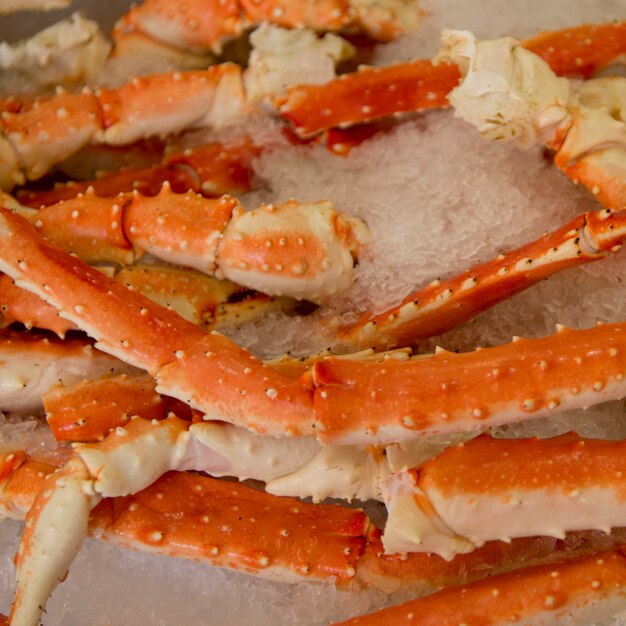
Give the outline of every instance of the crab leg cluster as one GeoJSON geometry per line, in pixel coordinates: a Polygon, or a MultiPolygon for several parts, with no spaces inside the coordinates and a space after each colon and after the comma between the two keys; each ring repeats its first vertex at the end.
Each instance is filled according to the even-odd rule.
{"type": "MultiPolygon", "coordinates": [[[[263,363],[222,335],[203,329],[56,247],[42,235],[91,262],[129,263],[144,252],[273,293],[285,293],[284,271],[289,263],[290,294],[319,302],[331,296],[353,268],[353,256],[365,238],[362,224],[337,214],[329,203],[265,206],[245,214],[232,197],[208,200],[189,193],[177,196],[167,186],[151,199],[136,193],[107,200],[88,194],[32,213],[0,209],[0,271],[55,311],[58,317],[96,340],[102,366],[84,364],[95,348],[74,342],[63,359],[31,355],[44,374],[11,369],[15,357],[7,357],[4,407],[20,412],[44,408],[57,439],[76,441],[72,457],[57,473],[20,453],[4,459],[0,471],[0,503],[7,514],[19,517],[29,508],[18,558],[18,584],[10,621],[15,626],[36,625],[48,596],[65,574],[89,529],[123,545],[203,560],[282,580],[336,577],[341,585],[386,588],[408,584],[419,592],[503,569],[505,558],[515,568],[530,534],[564,539],[567,532],[625,526],[623,505],[624,443],[583,439],[573,434],[549,440],[499,440],[477,435],[488,428],[626,397],[626,324],[606,324],[582,332],[559,327],[556,335],[460,354],[439,350],[433,355],[410,357],[408,352],[263,363]],[[390,515],[383,535],[360,510],[304,504],[284,496],[383,499],[390,515]],[[440,436],[466,441],[427,461],[417,444],[422,437],[440,436]],[[186,472],[262,480],[267,493],[186,472]],[[99,397],[103,402],[86,425],[79,408],[99,397]],[[162,512],[164,530],[172,514],[185,521],[163,531],[155,521],[162,512]],[[77,384],[74,369],[93,380],[77,384]],[[326,251],[328,233],[339,258],[326,251]],[[27,378],[28,394],[17,395],[27,378]]],[[[547,91],[526,82],[521,92],[533,94],[530,112],[484,131],[488,135],[541,140],[555,150],[557,165],[589,186],[595,175],[606,210],[587,213],[544,238],[413,295],[389,313],[363,320],[343,334],[347,343],[383,347],[410,342],[459,323],[555,271],[601,258],[621,247],[624,234],[622,151],[622,84],[613,78],[585,83],[571,100],[568,83],[534,60],[533,44],[551,55],[555,34],[519,46],[507,39],[506,46],[522,69],[530,63],[533,79],[551,84],[547,91]]],[[[527,571],[440,595],[353,623],[426,623],[471,623],[479,613],[498,624],[525,619],[553,623],[575,616],[590,619],[624,608],[624,557],[614,544],[612,550],[586,560],[527,571]]],[[[120,143],[197,124],[219,124],[233,111],[223,103],[235,93],[235,71],[217,65],[207,111],[204,81],[194,73],[189,93],[173,104],[188,106],[184,126],[136,114],[145,104],[130,85],[103,95],[79,94],[95,103],[84,124],[100,115],[117,115],[117,121],[99,126],[107,141],[120,143]]],[[[475,68],[495,72],[484,46],[463,32],[447,36],[446,66],[420,65],[441,95],[464,77],[450,97],[458,110],[482,123],[471,99],[475,68]]],[[[591,41],[588,64],[561,57],[560,73],[575,65],[590,74],[623,53],[623,23],[603,30],[574,30],[572,52],[583,35],[591,41]],[[605,55],[596,53],[593,37],[614,36],[605,55]]],[[[129,14],[129,31],[151,36],[147,10],[157,6],[148,1],[129,14]]],[[[8,135],[13,156],[28,171],[31,147],[8,135]]],[[[579,556],[582,551],[555,550],[551,558],[579,556]]]]}

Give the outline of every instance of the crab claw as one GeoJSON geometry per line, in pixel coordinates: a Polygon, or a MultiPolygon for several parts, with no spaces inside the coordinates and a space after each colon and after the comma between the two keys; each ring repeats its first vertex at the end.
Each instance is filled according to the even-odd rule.
{"type": "Polygon", "coordinates": [[[179,464],[187,444],[187,423],[173,416],[159,422],[151,422],[138,418],[131,421],[127,428],[118,428],[101,444],[77,444],[75,456],[59,471],[49,475],[26,517],[25,528],[17,557],[17,587],[9,622],[14,626],[31,626],[37,623],[47,599],[53,590],[65,577],[68,569],[87,535],[90,512],[104,497],[128,495],[147,487],[166,472],[179,464]]]}
{"type": "Polygon", "coordinates": [[[13,626],[31,626],[38,623],[43,607],[52,591],[64,578],[69,567],[79,550],[87,534],[90,511],[102,498],[92,490],[89,471],[80,459],[74,458],[60,471],[49,476],[43,489],[38,495],[26,518],[22,542],[17,555],[17,588],[9,620],[13,626]]]}
{"type": "Polygon", "coordinates": [[[271,295],[286,295],[319,303],[351,286],[354,261],[360,247],[368,242],[369,232],[363,223],[336,212],[331,202],[301,203],[291,200],[279,205],[265,205],[252,211],[235,215],[226,228],[218,253],[218,261],[221,275],[238,284],[243,284],[271,295]]]}

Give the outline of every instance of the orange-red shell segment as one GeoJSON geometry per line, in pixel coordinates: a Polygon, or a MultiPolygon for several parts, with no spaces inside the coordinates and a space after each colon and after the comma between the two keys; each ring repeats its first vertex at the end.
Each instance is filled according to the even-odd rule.
{"type": "Polygon", "coordinates": [[[459,354],[442,351],[435,355],[405,362],[390,360],[381,365],[335,358],[324,359],[313,366],[313,373],[316,384],[315,401],[316,416],[322,427],[319,437],[327,443],[353,443],[357,441],[399,441],[430,433],[453,432],[546,415],[560,407],[589,406],[595,393],[605,399],[622,396],[626,365],[626,325],[612,324],[578,331],[561,328],[556,334],[538,339],[518,339],[505,345],[459,354]]]}
{"type": "Polygon", "coordinates": [[[577,609],[600,602],[615,595],[626,601],[626,559],[620,552],[605,552],[569,563],[537,566],[487,579],[460,588],[456,587],[446,589],[426,597],[396,606],[365,616],[342,622],[341,626],[380,626],[392,624],[396,626],[457,626],[464,624],[471,626],[497,626],[514,622],[524,623],[528,620],[545,618],[547,624],[555,624],[577,609]]]}

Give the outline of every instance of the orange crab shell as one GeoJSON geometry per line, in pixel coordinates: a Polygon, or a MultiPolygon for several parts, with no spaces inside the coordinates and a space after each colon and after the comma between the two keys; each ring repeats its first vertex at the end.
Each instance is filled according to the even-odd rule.
{"type": "Polygon", "coordinates": [[[343,622],[335,626],[381,626],[389,624],[396,626],[457,626],[464,624],[487,626],[516,622],[550,624],[560,624],[564,618],[580,609],[600,605],[596,611],[602,611],[602,601],[614,601],[615,608],[622,606],[626,598],[626,558],[619,552],[606,552],[564,564],[537,566],[487,579],[459,588],[446,589],[426,597],[343,622]]]}

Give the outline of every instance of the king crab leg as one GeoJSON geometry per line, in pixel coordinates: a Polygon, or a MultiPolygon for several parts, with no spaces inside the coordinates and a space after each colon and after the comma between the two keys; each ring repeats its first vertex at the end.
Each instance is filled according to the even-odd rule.
{"type": "Polygon", "coordinates": [[[252,289],[260,288],[268,295],[284,295],[319,303],[350,286],[354,263],[360,246],[368,242],[369,232],[360,220],[337,213],[331,202],[301,203],[292,200],[280,205],[266,205],[246,213],[236,199],[230,196],[208,199],[193,193],[174,194],[165,183],[157,197],[143,197],[139,193],[108,199],[89,194],[46,207],[37,212],[22,210],[44,236],[90,263],[107,262],[128,264],[146,252],[168,262],[194,268],[204,273],[217,275],[252,289]]]}
{"type": "Polygon", "coordinates": [[[357,347],[391,348],[400,345],[411,345],[417,341],[443,333],[469,320],[479,313],[535,284],[546,277],[563,270],[605,258],[607,254],[620,251],[626,236],[626,210],[615,211],[605,210],[587,212],[552,233],[547,233],[537,240],[471,268],[459,275],[446,280],[436,280],[427,286],[406,296],[401,303],[380,314],[365,313],[356,323],[339,330],[340,343],[357,347]]]}
{"type": "MultiPolygon", "coordinates": [[[[184,318],[207,329],[218,329],[243,323],[273,310],[290,310],[293,305],[291,300],[283,298],[272,298],[260,293],[250,292],[227,281],[210,277],[195,271],[154,264],[138,264],[118,270],[112,267],[99,267],[102,271],[127,288],[138,291],[159,304],[175,311],[184,318]]],[[[62,339],[68,331],[77,330],[76,325],[66,319],[59,317],[56,309],[34,294],[19,288],[7,275],[0,275],[0,292],[2,325],[7,326],[14,322],[21,322],[28,330],[33,327],[52,331],[62,339]]]]}
{"type": "Polygon", "coordinates": [[[98,347],[150,372],[157,379],[158,390],[180,399],[206,414],[209,419],[220,419],[269,436],[316,436],[325,444],[342,445],[399,442],[430,434],[461,431],[551,414],[557,410],[587,406],[624,395],[624,325],[603,325],[581,332],[562,328],[554,335],[543,339],[517,340],[507,345],[461,354],[442,352],[430,357],[404,362],[365,363],[348,359],[328,358],[313,365],[314,394],[308,384],[281,376],[217,333],[208,333],[144,299],[140,294],[130,292],[39,238],[34,229],[20,217],[4,209],[0,228],[1,269],[55,306],[82,329],[98,339],[98,347]],[[206,386],[206,380],[218,380],[218,385],[206,386]]]}
{"type": "MultiPolygon", "coordinates": [[[[434,63],[430,60],[420,60],[388,67],[364,67],[356,73],[343,75],[323,85],[298,85],[290,88],[279,109],[282,116],[292,122],[299,137],[308,137],[335,127],[342,128],[397,114],[420,111],[448,106],[448,94],[458,83],[461,76],[456,66],[447,62],[434,63]]],[[[545,33],[520,44],[544,59],[557,75],[590,77],[615,62],[620,62],[626,53],[626,21],[602,25],[591,25],[545,33]]]]}
{"type": "MultiPolygon", "coordinates": [[[[470,554],[457,556],[451,561],[427,554],[383,555],[379,532],[361,512],[334,506],[311,505],[288,498],[277,498],[242,485],[224,482],[203,476],[170,472],[145,489],[131,496],[103,500],[94,510],[89,520],[89,534],[125,547],[203,561],[213,565],[238,569],[258,575],[277,575],[286,580],[336,578],[339,586],[376,588],[389,592],[401,587],[420,594],[442,587],[479,579],[490,573],[521,567],[538,561],[571,558],[613,547],[612,537],[599,542],[588,534],[571,535],[572,541],[558,541],[548,538],[517,539],[508,544],[493,541],[470,554]],[[237,531],[228,533],[223,530],[224,524],[237,531]]],[[[53,480],[54,466],[29,459],[19,451],[3,456],[0,475],[0,504],[8,515],[19,518],[30,508],[37,493],[53,480]]]]}
{"type": "Polygon", "coordinates": [[[387,624],[398,626],[427,626],[434,624],[449,626],[460,624],[482,623],[491,626],[502,626],[516,622],[556,626],[566,623],[594,623],[609,616],[623,615],[626,605],[626,558],[622,552],[606,552],[571,562],[537,566],[489,578],[460,588],[454,587],[440,591],[424,598],[405,603],[364,616],[348,620],[334,626],[383,626],[387,624]]]}

